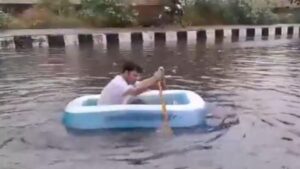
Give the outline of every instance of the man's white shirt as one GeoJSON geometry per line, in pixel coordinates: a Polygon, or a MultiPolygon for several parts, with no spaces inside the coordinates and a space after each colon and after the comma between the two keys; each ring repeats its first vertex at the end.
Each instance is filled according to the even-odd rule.
{"type": "Polygon", "coordinates": [[[130,97],[131,96],[124,96],[124,93],[128,91],[129,89],[134,88],[134,85],[129,85],[121,75],[117,75],[103,88],[100,99],[98,100],[98,104],[104,105],[103,104],[109,105],[112,104],[125,104],[126,102],[130,97]]]}

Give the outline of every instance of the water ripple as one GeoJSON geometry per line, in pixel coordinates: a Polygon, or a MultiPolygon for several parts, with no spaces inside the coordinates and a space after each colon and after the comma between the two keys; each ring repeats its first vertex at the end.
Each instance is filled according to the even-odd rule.
{"type": "Polygon", "coordinates": [[[0,55],[0,134],[3,138],[0,142],[1,153],[0,158],[2,168],[15,168],[13,161],[18,161],[18,168],[33,168],[49,164],[43,168],[73,168],[73,166],[104,164],[113,168],[131,168],[125,165],[139,165],[143,168],[149,166],[164,168],[229,168],[233,169],[246,168],[277,168],[289,164],[290,168],[299,168],[297,147],[300,141],[300,93],[300,81],[299,77],[300,69],[300,50],[298,41],[289,43],[277,41],[273,43],[264,42],[262,47],[254,42],[247,42],[248,46],[242,43],[234,45],[220,45],[214,46],[173,44],[173,46],[148,44],[135,46],[131,49],[108,48],[104,50],[77,48],[72,47],[51,49],[44,48],[20,50],[2,50],[0,55]],[[214,105],[209,108],[207,128],[203,129],[199,128],[179,131],[169,140],[163,140],[156,134],[145,132],[113,132],[90,135],[74,135],[66,131],[61,123],[61,118],[64,107],[69,101],[81,95],[99,93],[105,84],[115,75],[119,72],[120,64],[124,58],[131,58],[142,65],[145,70],[145,77],[151,76],[158,66],[162,65],[166,68],[168,89],[193,90],[203,97],[206,102],[214,105]],[[42,152],[43,161],[38,158],[42,152]]]}

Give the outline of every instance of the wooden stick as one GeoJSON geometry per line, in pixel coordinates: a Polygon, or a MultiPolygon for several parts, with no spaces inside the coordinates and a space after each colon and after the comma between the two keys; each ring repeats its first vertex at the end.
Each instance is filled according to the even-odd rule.
{"type": "Polygon", "coordinates": [[[163,97],[162,81],[159,81],[158,84],[160,98],[162,110],[163,116],[163,130],[169,132],[167,133],[172,133],[172,130],[169,125],[169,119],[167,110],[165,101],[163,97]]]}

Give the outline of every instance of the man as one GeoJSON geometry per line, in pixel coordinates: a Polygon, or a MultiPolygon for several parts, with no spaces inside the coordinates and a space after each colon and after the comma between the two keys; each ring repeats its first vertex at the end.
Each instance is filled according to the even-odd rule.
{"type": "Polygon", "coordinates": [[[143,70],[140,66],[132,62],[126,62],[123,66],[121,74],[114,77],[103,89],[101,93],[101,97],[98,102],[98,104],[105,105],[118,104],[128,104],[128,101],[133,97],[138,95],[148,90],[154,85],[156,85],[158,81],[163,79],[164,77],[164,70],[161,66],[153,75],[153,76],[141,81],[137,83],[143,70]]]}

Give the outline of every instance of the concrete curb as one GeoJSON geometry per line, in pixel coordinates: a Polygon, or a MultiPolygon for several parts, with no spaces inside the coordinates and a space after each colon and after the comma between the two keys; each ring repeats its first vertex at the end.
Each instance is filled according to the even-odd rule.
{"type": "Polygon", "coordinates": [[[17,48],[40,47],[63,47],[68,46],[89,45],[105,47],[112,44],[121,44],[151,42],[173,42],[202,43],[207,43],[211,44],[227,42],[227,43],[257,40],[273,40],[283,38],[299,38],[300,34],[299,33],[300,25],[297,24],[293,25],[288,24],[284,25],[258,26],[236,26],[202,27],[190,29],[168,30],[151,30],[143,29],[131,30],[129,29],[124,31],[123,29],[112,31],[108,30],[102,31],[86,29],[78,30],[67,29],[35,30],[17,30],[0,33],[0,48],[17,48]]]}

